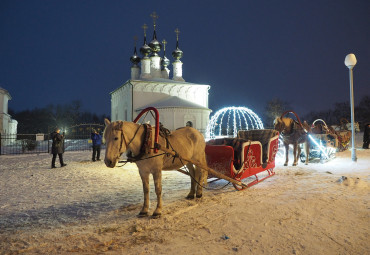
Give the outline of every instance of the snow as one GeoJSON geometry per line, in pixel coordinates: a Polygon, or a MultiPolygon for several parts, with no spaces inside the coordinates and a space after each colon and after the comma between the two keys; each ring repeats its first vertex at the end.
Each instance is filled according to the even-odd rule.
{"type": "MultiPolygon", "coordinates": [[[[329,254],[366,254],[370,251],[369,232],[370,150],[360,149],[362,138],[360,133],[356,136],[357,162],[351,162],[351,150],[338,153],[336,158],[324,164],[316,163],[305,165],[301,163],[295,167],[291,166],[292,155],[288,167],[284,167],[281,160],[277,160],[276,175],[244,191],[236,191],[231,184],[220,190],[228,182],[220,181],[209,185],[202,198],[191,201],[184,199],[190,187],[190,177],[175,171],[163,172],[163,191],[164,205],[162,218],[156,219],[135,217],[141,209],[143,197],[141,181],[135,164],[130,164],[112,169],[106,167],[102,161],[91,163],[91,152],[66,152],[64,156],[67,167],[50,169],[51,159],[50,154],[0,156],[0,254],[67,254],[72,253],[93,254],[105,252],[109,254],[329,254]]],[[[155,205],[154,187],[151,180],[151,212],[155,205]]]]}

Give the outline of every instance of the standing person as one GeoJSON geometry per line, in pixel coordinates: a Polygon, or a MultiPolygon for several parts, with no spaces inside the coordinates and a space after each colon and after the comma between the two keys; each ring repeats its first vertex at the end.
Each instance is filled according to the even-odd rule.
{"type": "Polygon", "coordinates": [[[52,161],[51,168],[56,168],[55,163],[57,155],[59,156],[59,159],[61,167],[67,166],[65,165],[63,161],[63,152],[64,154],[63,142],[64,136],[60,134],[60,130],[58,127],[52,134],[51,132],[52,146],[52,152],[53,156],[52,161]]]}
{"type": "Polygon", "coordinates": [[[93,145],[92,161],[100,161],[100,153],[102,140],[102,136],[94,129],[93,128],[91,135],[91,137],[93,145]]]}
{"type": "Polygon", "coordinates": [[[365,149],[369,149],[370,137],[370,123],[369,123],[367,124],[366,124],[364,129],[363,144],[363,148],[365,149]]]}

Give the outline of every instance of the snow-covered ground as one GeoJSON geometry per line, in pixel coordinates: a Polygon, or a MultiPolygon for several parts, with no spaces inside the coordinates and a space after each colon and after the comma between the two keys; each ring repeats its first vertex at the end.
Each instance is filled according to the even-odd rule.
{"type": "MultiPolygon", "coordinates": [[[[222,189],[218,189],[227,183],[223,181],[210,184],[202,199],[191,201],[184,199],[190,187],[190,178],[176,171],[163,172],[163,192],[164,204],[163,215],[160,219],[136,218],[142,204],[142,184],[135,165],[130,164],[112,169],[106,167],[103,162],[90,162],[91,152],[66,152],[64,156],[67,167],[50,169],[51,156],[47,154],[0,156],[0,254],[93,254],[97,253],[118,254],[369,254],[370,248],[369,236],[370,222],[369,192],[370,188],[370,150],[361,149],[362,134],[358,133],[356,141],[358,161],[352,163],[350,150],[338,154],[336,158],[324,164],[312,163],[307,166],[301,163],[296,167],[291,166],[292,160],[290,155],[290,166],[285,167],[277,160],[276,175],[255,186],[243,191],[235,191],[231,184],[222,189]]],[[[155,197],[153,185],[151,181],[151,210],[155,209],[155,197]]]]}

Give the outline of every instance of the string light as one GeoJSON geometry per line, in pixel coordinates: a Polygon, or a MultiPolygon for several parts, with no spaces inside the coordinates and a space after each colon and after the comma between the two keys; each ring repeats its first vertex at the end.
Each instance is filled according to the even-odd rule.
{"type": "Polygon", "coordinates": [[[261,120],[258,115],[248,108],[244,107],[225,107],[216,112],[214,116],[211,119],[207,127],[206,134],[206,138],[213,138],[223,136],[232,136],[236,137],[238,130],[249,130],[249,126],[253,129],[264,129],[263,124],[261,120]]]}

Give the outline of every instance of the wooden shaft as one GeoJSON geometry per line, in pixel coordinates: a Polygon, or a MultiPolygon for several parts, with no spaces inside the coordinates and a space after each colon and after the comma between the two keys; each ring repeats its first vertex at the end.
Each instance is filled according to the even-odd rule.
{"type": "Polygon", "coordinates": [[[159,144],[157,144],[155,145],[159,148],[158,149],[163,151],[174,156],[178,157],[178,158],[191,163],[207,171],[213,175],[221,179],[224,179],[234,184],[247,187],[247,185],[241,182],[231,178],[216,171],[212,169],[207,166],[202,165],[198,162],[190,159],[184,158],[179,155],[178,156],[175,152],[163,147],[159,144]]]}
{"type": "Polygon", "coordinates": [[[177,169],[177,171],[187,175],[191,175],[189,173],[181,169],[177,169]]]}

